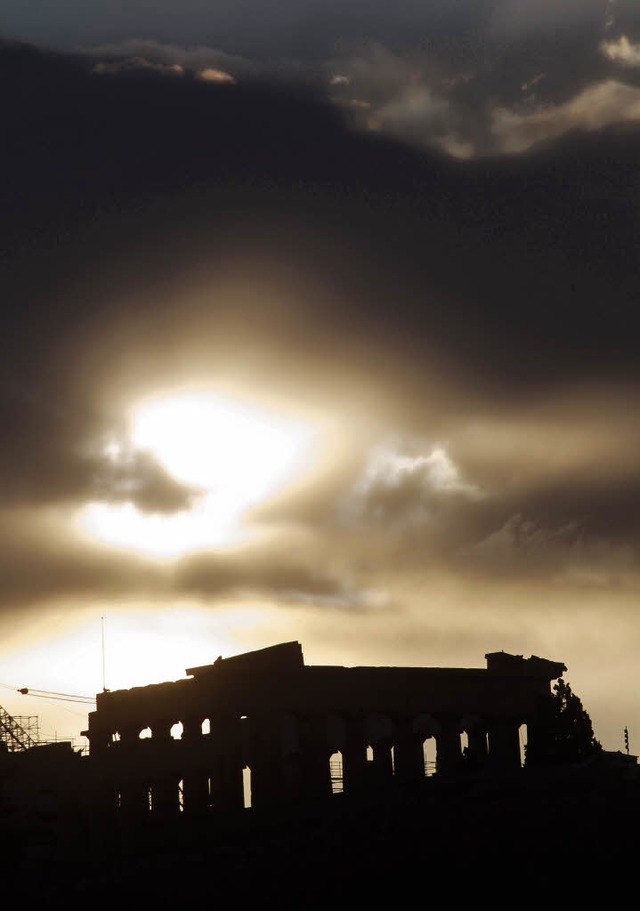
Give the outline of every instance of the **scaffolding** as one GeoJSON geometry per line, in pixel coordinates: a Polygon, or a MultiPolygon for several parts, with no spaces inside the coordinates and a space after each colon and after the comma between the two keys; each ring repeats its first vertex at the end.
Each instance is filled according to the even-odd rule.
{"type": "Polygon", "coordinates": [[[8,752],[22,752],[39,745],[39,739],[38,716],[12,716],[0,705],[0,743],[4,744],[8,752]]]}

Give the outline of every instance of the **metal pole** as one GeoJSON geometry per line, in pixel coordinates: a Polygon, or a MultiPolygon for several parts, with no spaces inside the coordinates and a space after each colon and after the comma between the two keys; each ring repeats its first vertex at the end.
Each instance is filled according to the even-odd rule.
{"type": "Polygon", "coordinates": [[[104,625],[104,617],[101,617],[101,624],[102,646],[102,665],[103,687],[103,692],[106,692],[106,685],[105,662],[105,648],[104,625]]]}

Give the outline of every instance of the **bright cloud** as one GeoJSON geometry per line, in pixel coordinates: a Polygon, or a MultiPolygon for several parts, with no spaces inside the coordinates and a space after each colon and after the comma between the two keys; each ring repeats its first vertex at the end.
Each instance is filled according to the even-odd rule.
{"type": "Polygon", "coordinates": [[[498,150],[505,154],[522,153],[537,143],[555,139],[574,129],[594,131],[619,123],[640,121],[640,89],[614,80],[609,80],[589,86],[572,99],[560,105],[543,105],[532,111],[502,107],[496,108],[493,112],[491,128],[498,150]]]}
{"type": "Polygon", "coordinates": [[[189,71],[196,74],[201,80],[232,83],[239,75],[254,74],[261,69],[260,65],[241,57],[226,53],[222,50],[204,45],[186,47],[164,43],[152,40],[130,39],[119,42],[98,45],[87,49],[88,53],[100,60],[96,67],[99,72],[114,72],[134,66],[154,69],[159,72],[179,74],[189,71]]]}
{"type": "Polygon", "coordinates": [[[604,41],[600,46],[601,51],[606,57],[614,62],[630,67],[640,66],[640,44],[635,44],[629,41],[626,35],[622,35],[615,41],[604,41]]]}
{"type": "Polygon", "coordinates": [[[374,448],[369,455],[365,469],[348,499],[347,514],[351,516],[366,516],[370,519],[384,519],[396,524],[421,524],[429,519],[433,502],[442,497],[458,495],[474,499],[482,496],[480,490],[462,479],[458,468],[448,454],[444,446],[436,444],[427,449],[427,453],[414,454],[415,445],[386,443],[374,448]]]}
{"type": "Polygon", "coordinates": [[[204,81],[209,82],[232,84],[236,83],[235,78],[228,73],[222,70],[216,68],[208,67],[198,72],[198,78],[204,81]]]}

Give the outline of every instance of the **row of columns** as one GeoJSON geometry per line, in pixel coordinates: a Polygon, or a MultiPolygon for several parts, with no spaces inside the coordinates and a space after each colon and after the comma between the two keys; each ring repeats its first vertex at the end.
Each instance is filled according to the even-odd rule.
{"type": "Polygon", "coordinates": [[[343,793],[356,794],[393,782],[410,784],[424,778],[424,740],[433,736],[436,744],[436,773],[443,776],[459,774],[463,768],[505,770],[520,768],[519,722],[513,719],[493,719],[398,715],[387,716],[332,716],[320,715],[300,717],[276,713],[247,718],[228,713],[210,717],[210,733],[202,735],[202,718],[185,718],[181,740],[171,738],[172,720],[157,720],[153,725],[151,738],[140,740],[138,725],[121,725],[119,743],[104,737],[91,742],[91,754],[101,768],[122,810],[138,811],[199,813],[213,811],[235,811],[245,806],[243,769],[251,769],[251,806],[258,807],[293,801],[316,801],[332,796],[330,758],[336,751],[342,754],[343,793]],[[463,755],[460,737],[464,729],[468,743],[463,755]]]}

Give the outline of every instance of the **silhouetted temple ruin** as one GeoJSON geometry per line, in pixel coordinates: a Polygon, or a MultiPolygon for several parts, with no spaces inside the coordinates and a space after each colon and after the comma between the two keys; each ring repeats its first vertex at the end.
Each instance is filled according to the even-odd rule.
{"type": "Polygon", "coordinates": [[[104,801],[124,813],[199,814],[239,810],[246,806],[249,775],[251,807],[273,806],[287,801],[308,802],[331,798],[336,791],[335,761],[339,761],[339,790],[346,795],[360,795],[386,786],[412,784],[425,778],[425,742],[435,743],[435,772],[438,778],[458,775],[463,768],[506,774],[522,766],[520,729],[525,724],[528,744],[537,737],[536,720],[540,701],[549,696],[551,682],[566,671],[564,664],[533,656],[527,659],[502,652],[486,654],[486,668],[362,667],[306,666],[299,642],[288,642],[189,669],[184,680],[97,694],[97,709],[90,714],[88,730],[92,765],[99,768],[104,801]]]}

